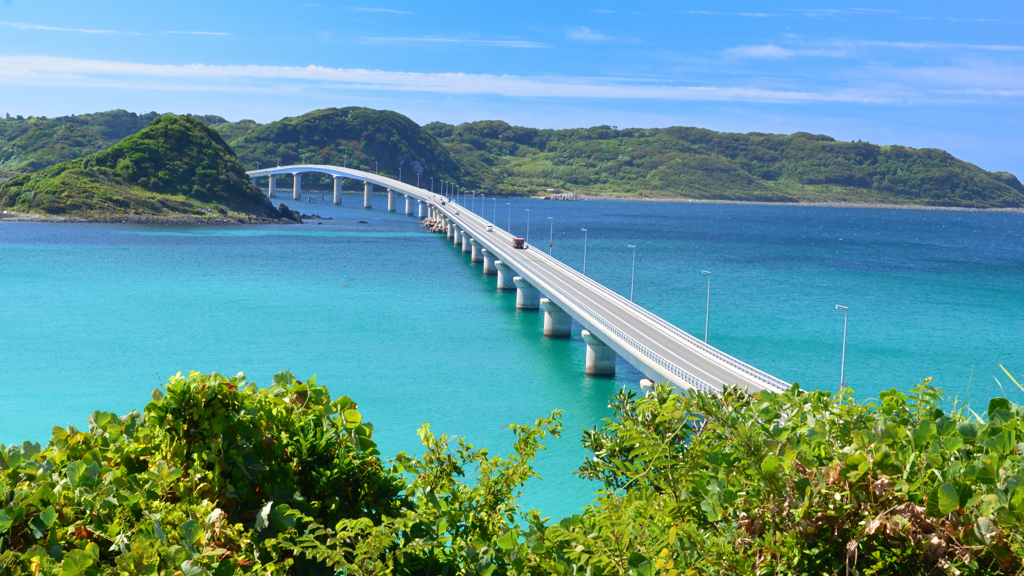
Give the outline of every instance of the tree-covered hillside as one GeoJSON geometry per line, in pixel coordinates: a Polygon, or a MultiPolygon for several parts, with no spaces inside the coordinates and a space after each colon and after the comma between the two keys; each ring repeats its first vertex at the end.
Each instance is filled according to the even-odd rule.
{"type": "Polygon", "coordinates": [[[797,202],[810,201],[866,202],[973,207],[1024,207],[1024,188],[1014,175],[1004,172],[989,172],[940,150],[876,145],[864,142],[839,142],[830,137],[799,132],[791,135],[722,133],[699,128],[621,129],[605,126],[584,129],[540,130],[510,125],[500,121],[482,121],[455,126],[434,122],[423,129],[437,137],[473,174],[481,177],[483,187],[502,194],[532,194],[547,188],[593,194],[625,196],[797,202]]]}
{"type": "Polygon", "coordinates": [[[93,217],[97,216],[132,215],[226,214],[232,212],[271,217],[276,213],[267,198],[252,184],[231,150],[217,133],[198,121],[185,117],[164,115],[137,134],[126,138],[105,151],[48,167],[33,173],[15,177],[0,184],[0,207],[19,212],[93,217]]]}
{"type": "MultiPolygon", "coordinates": [[[[393,178],[398,178],[400,168],[402,181],[412,184],[417,183],[417,174],[421,174],[421,185],[428,187],[432,176],[438,188],[441,180],[465,180],[468,175],[443,145],[409,118],[395,112],[351,107],[318,110],[293,118],[288,118],[261,126],[246,120],[244,133],[234,124],[214,125],[215,129],[226,135],[238,135],[227,140],[248,169],[254,169],[258,161],[263,165],[307,163],[341,165],[372,172],[376,170],[393,178]]],[[[306,181],[314,184],[327,182],[326,177],[309,174],[306,181]]]]}

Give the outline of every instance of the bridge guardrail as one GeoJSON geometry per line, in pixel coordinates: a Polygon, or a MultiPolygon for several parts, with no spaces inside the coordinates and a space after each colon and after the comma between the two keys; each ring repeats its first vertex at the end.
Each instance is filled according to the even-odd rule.
{"type": "MultiPolygon", "coordinates": [[[[677,376],[698,390],[711,393],[719,393],[720,391],[692,375],[648,348],[616,327],[609,321],[574,297],[557,287],[551,287],[563,298],[571,302],[620,339],[648,358],[677,376]]],[[[528,269],[537,277],[543,276],[527,263],[519,263],[519,266],[528,269]]],[[[470,215],[487,223],[487,220],[471,212],[466,216],[470,215]]],[[[565,266],[561,262],[551,258],[559,264],[565,266]]]]}

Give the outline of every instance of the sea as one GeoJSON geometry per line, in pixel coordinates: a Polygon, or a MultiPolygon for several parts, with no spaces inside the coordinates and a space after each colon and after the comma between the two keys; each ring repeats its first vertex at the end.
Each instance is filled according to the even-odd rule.
{"type": "MultiPolygon", "coordinates": [[[[512,449],[511,423],[527,423],[561,409],[565,433],[548,441],[520,503],[557,519],[591,504],[598,486],[572,474],[586,458],[579,436],[610,416],[609,397],[622,389],[639,392],[640,373],[620,359],[614,379],[584,376],[585,347],[577,329],[568,341],[542,337],[543,313],[515,310],[515,293],[497,291],[495,281],[443,236],[425,231],[417,218],[386,211],[386,196],[375,196],[373,210],[362,209],[362,195],[346,194],[340,207],[318,193],[287,205],[328,218],[299,225],[181,227],[132,225],[0,222],[0,443],[47,442],[52,426],[86,426],[88,414],[97,409],[121,413],[143,409],[153,392],[177,372],[245,373],[250,381],[267,387],[277,371],[290,370],[302,381],[314,376],[336,396],[350,396],[371,423],[383,457],[421,452],[416,430],[428,422],[433,432],[461,438],[496,455],[512,449]]],[[[476,197],[471,208],[570,265],[586,274],[701,339],[732,355],[804,389],[839,389],[846,320],[845,380],[863,402],[890,388],[904,391],[928,377],[952,399],[983,411],[992,395],[1024,402],[1024,392],[1012,383],[1003,368],[1024,384],[1024,213],[663,202],[508,200],[476,197]]]]}

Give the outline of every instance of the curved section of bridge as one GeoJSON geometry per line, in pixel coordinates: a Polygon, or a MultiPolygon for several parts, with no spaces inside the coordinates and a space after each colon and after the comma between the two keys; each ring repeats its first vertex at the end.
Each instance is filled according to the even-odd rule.
{"type": "Polygon", "coordinates": [[[545,253],[528,246],[524,249],[513,249],[513,235],[441,195],[384,176],[343,167],[315,165],[295,165],[247,172],[253,179],[270,176],[269,194],[276,194],[274,175],[294,174],[293,199],[301,198],[301,174],[311,171],[335,176],[335,204],[341,204],[341,179],[346,178],[364,182],[364,208],[371,208],[370,198],[376,185],[388,193],[388,209],[397,212],[399,197],[405,197],[405,214],[411,214],[414,203],[419,217],[435,216],[443,223],[448,238],[471,254],[471,262],[483,262],[483,274],[497,276],[498,289],[517,290],[517,307],[525,309],[545,308],[545,336],[568,337],[574,320],[584,327],[583,336],[587,346],[587,374],[605,375],[614,374],[615,355],[621,356],[652,381],[667,381],[680,388],[717,392],[729,385],[737,385],[752,392],[763,390],[781,392],[788,388],[788,384],[707,344],[545,253]]]}

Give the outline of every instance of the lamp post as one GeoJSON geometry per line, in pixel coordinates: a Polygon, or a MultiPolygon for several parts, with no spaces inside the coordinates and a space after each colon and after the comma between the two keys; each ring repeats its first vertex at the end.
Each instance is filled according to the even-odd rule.
{"type": "Polygon", "coordinates": [[[475,191],[470,190],[471,196],[471,212],[475,212],[475,191]]]}
{"type": "Polygon", "coordinates": [[[845,352],[847,337],[848,315],[849,308],[846,306],[836,305],[836,309],[844,311],[844,331],[841,366],[841,376],[840,389],[845,388],[845,352]]]}
{"type": "Polygon", "coordinates": [[[526,235],[525,242],[528,246],[529,242],[530,220],[530,209],[524,209],[527,213],[527,218],[526,235]]]}
{"type": "Polygon", "coordinates": [[[553,243],[553,218],[548,216],[549,224],[549,257],[552,253],[553,243]]]}
{"type": "Polygon", "coordinates": [[[375,174],[378,174],[378,162],[375,161],[375,174]]]}
{"type": "Polygon", "coordinates": [[[635,269],[635,265],[636,245],[628,245],[627,247],[633,250],[632,264],[631,273],[631,279],[630,302],[633,302],[634,289],[635,269]]]}
{"type": "Polygon", "coordinates": [[[508,221],[506,229],[507,232],[511,233],[510,225],[511,221],[511,203],[505,203],[508,207],[508,221]]]}
{"type": "Polygon", "coordinates": [[[496,198],[492,198],[492,222],[496,222],[496,198]]]}
{"type": "Polygon", "coordinates": [[[347,154],[345,155],[343,155],[343,167],[347,168],[347,154]]]}
{"type": "Polygon", "coordinates": [[[583,264],[583,275],[586,275],[586,267],[587,245],[587,241],[588,231],[585,227],[580,230],[584,232],[584,241],[583,264]]]}
{"type": "Polygon", "coordinates": [[[418,189],[420,186],[420,173],[417,173],[417,181],[416,185],[418,189]]]}
{"type": "Polygon", "coordinates": [[[434,178],[432,177],[430,177],[431,181],[431,192],[433,195],[434,189],[434,178]]]}
{"type": "Polygon", "coordinates": [[[398,172],[399,178],[400,183],[402,180],[401,176],[402,170],[401,166],[400,165],[398,172]]]}
{"type": "Polygon", "coordinates": [[[257,170],[259,170],[259,166],[260,164],[257,160],[256,164],[257,170]]]}
{"type": "Polygon", "coordinates": [[[711,272],[703,269],[700,273],[708,275],[707,301],[706,312],[705,338],[704,340],[706,344],[708,340],[709,315],[710,307],[710,296],[711,272]]]}

